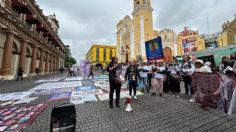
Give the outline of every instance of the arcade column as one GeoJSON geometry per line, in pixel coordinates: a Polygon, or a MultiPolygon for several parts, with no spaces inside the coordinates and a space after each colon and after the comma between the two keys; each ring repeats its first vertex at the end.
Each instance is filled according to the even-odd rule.
{"type": "Polygon", "coordinates": [[[22,40],[21,45],[21,49],[20,58],[19,67],[20,67],[25,71],[26,71],[25,67],[26,53],[26,48],[27,42],[24,40],[22,40]]]}
{"type": "Polygon", "coordinates": [[[35,46],[33,46],[33,52],[32,56],[31,69],[31,73],[34,74],[36,69],[36,60],[37,54],[36,56],[37,52],[37,47],[35,46]]]}
{"type": "Polygon", "coordinates": [[[3,52],[2,63],[2,67],[0,71],[0,72],[3,77],[6,76],[10,76],[11,72],[11,68],[12,54],[12,50],[13,44],[14,34],[12,32],[8,32],[6,36],[6,40],[4,46],[3,52]]]}

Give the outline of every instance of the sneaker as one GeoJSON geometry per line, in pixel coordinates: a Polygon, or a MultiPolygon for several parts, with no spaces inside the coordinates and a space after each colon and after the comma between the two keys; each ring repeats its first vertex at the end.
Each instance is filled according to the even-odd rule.
{"type": "Polygon", "coordinates": [[[181,97],[178,95],[176,95],[176,98],[179,99],[181,97]]]}
{"type": "Polygon", "coordinates": [[[161,97],[164,95],[161,93],[158,95],[161,97]]]}
{"type": "Polygon", "coordinates": [[[156,93],[152,93],[151,96],[156,96],[156,93]]]}
{"type": "Polygon", "coordinates": [[[195,102],[194,98],[192,98],[188,101],[191,103],[194,103],[195,102]]]}
{"type": "Polygon", "coordinates": [[[137,96],[134,96],[134,99],[137,100],[138,99],[137,96]]]}

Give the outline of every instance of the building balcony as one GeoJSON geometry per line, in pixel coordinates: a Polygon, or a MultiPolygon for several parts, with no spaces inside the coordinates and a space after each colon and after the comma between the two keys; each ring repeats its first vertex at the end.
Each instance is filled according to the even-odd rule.
{"type": "Polygon", "coordinates": [[[35,30],[33,29],[31,24],[26,23],[26,21],[21,18],[20,14],[15,11],[10,7],[6,5],[3,7],[4,6],[0,6],[0,11],[1,15],[9,20],[13,23],[20,29],[27,34],[30,34],[31,38],[32,37],[39,42],[40,42],[46,47],[54,51],[59,55],[63,56],[56,47],[51,44],[50,43],[48,40],[35,30]]]}

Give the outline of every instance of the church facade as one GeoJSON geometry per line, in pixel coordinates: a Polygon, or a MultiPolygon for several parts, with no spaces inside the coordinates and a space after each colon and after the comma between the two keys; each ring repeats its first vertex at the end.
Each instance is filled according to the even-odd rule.
{"type": "Polygon", "coordinates": [[[153,39],[158,36],[158,31],[153,30],[153,19],[152,14],[153,10],[151,6],[151,1],[149,0],[133,0],[133,6],[134,8],[132,14],[132,18],[128,16],[118,22],[117,27],[117,36],[116,34],[117,42],[117,55],[120,61],[123,62],[127,62],[131,59],[143,60],[146,59],[145,42],[146,41],[153,39]]]}

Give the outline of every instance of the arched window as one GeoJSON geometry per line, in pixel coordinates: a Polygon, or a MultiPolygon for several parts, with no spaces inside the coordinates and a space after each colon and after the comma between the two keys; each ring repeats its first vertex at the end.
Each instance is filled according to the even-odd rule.
{"type": "Polygon", "coordinates": [[[12,54],[17,54],[18,52],[18,48],[16,43],[14,42],[13,41],[12,54]]]}
{"type": "Polygon", "coordinates": [[[110,49],[110,61],[112,58],[112,49],[110,49]]]}
{"type": "Polygon", "coordinates": [[[41,53],[37,52],[36,59],[40,59],[40,54],[41,53]]]}
{"type": "Polygon", "coordinates": [[[30,50],[27,46],[26,51],[26,57],[30,57],[31,53],[30,55],[30,50]]]}
{"type": "Polygon", "coordinates": [[[103,53],[103,57],[105,63],[106,60],[106,49],[104,48],[103,53]]]}
{"type": "Polygon", "coordinates": [[[99,62],[99,48],[97,48],[96,51],[96,61],[99,62]]]}

